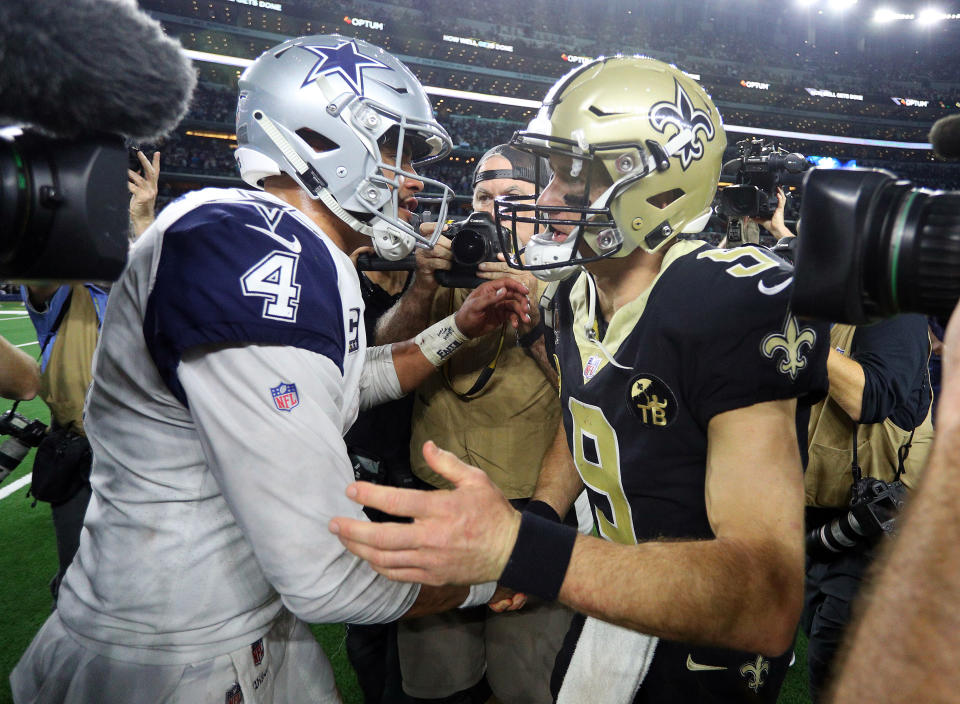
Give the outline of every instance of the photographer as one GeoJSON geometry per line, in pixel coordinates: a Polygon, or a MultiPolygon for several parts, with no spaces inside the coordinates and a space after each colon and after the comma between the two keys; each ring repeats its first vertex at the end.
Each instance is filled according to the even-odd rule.
{"type": "MultiPolygon", "coordinates": [[[[560,409],[555,400],[554,377],[548,377],[534,357],[531,346],[543,347],[543,333],[531,308],[532,320],[516,331],[500,329],[470,343],[416,391],[412,422],[411,461],[414,474],[429,484],[443,489],[450,485],[427,466],[420,449],[428,438],[484,470],[518,509],[525,505],[536,485],[541,462],[559,426],[560,409]]],[[[398,644],[405,692],[418,700],[485,701],[491,691],[502,704],[551,701],[548,678],[572,614],[562,606],[537,602],[515,612],[495,613],[484,607],[435,615],[399,623],[398,644]]],[[[380,320],[377,339],[381,343],[402,339],[422,326],[444,318],[459,307],[471,289],[443,287],[436,272],[457,272],[449,239],[444,238],[431,250],[418,250],[416,278],[398,304],[380,320]]],[[[479,161],[473,177],[473,212],[493,215],[494,199],[502,195],[533,194],[537,172],[535,157],[502,144],[487,151],[479,161]]],[[[533,301],[542,286],[529,272],[519,272],[490,257],[477,265],[477,279],[517,278],[527,285],[533,301]]],[[[539,171],[545,183],[547,170],[539,171]]]]}
{"type": "Polygon", "coordinates": [[[31,492],[36,499],[49,502],[55,531],[59,568],[49,586],[55,603],[60,583],[77,550],[84,517],[91,493],[89,481],[91,454],[83,426],[83,409],[85,394],[92,380],[92,361],[109,292],[94,284],[22,287],[22,295],[41,347],[40,395],[51,411],[50,431],[38,448],[34,463],[31,492]]]}

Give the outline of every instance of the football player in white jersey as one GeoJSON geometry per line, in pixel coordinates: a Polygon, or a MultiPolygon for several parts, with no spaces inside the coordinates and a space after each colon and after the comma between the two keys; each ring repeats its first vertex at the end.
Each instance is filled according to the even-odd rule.
{"type": "MultiPolygon", "coordinates": [[[[330,664],[303,622],[373,622],[491,600],[495,585],[438,589],[391,582],[343,549],[325,527],[334,514],[363,515],[343,494],[354,475],[342,438],[360,407],[398,397],[418,384],[466,339],[527,317],[526,287],[507,279],[479,287],[458,312],[410,341],[379,348],[366,348],[359,283],[348,253],[371,240],[384,257],[403,257],[417,244],[431,245],[409,218],[424,183],[413,166],[444,157],[452,146],[415,77],[391,55],[362,41],[336,36],[311,36],[288,41],[260,56],[241,77],[237,117],[238,161],[242,177],[263,192],[210,188],[187,195],[167,207],[132,249],[128,266],[110,295],[86,413],[86,428],[94,451],[93,492],[77,555],[61,587],[57,611],[49,618],[11,675],[15,702],[339,702],[330,664]]],[[[441,219],[452,191],[439,182],[428,181],[444,195],[441,219]]]]}

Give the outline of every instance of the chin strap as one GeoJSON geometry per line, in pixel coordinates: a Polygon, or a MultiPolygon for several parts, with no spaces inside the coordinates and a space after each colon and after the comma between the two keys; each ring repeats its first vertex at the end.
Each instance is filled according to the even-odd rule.
{"type": "Polygon", "coordinates": [[[596,310],[596,302],[597,298],[596,287],[593,277],[589,272],[584,272],[587,280],[588,296],[588,319],[585,329],[586,336],[589,341],[600,350],[607,362],[618,368],[631,371],[632,367],[623,365],[616,362],[600,340],[598,334],[595,314],[596,310]]]}

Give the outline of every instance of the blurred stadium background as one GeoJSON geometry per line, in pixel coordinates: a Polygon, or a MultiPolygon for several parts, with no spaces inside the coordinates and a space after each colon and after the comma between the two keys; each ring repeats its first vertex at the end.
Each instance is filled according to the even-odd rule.
{"type": "MultiPolygon", "coordinates": [[[[829,166],[855,165],[887,168],[923,187],[960,189],[960,165],[936,160],[926,143],[929,127],[937,118],[960,110],[960,3],[932,5],[926,0],[611,0],[599,3],[582,0],[490,0],[480,3],[449,3],[442,0],[408,0],[336,2],[329,0],[143,0],[140,4],[192,53],[201,79],[192,108],[174,135],[158,146],[163,151],[162,201],[201,185],[240,184],[232,157],[236,83],[244,64],[280,41],[303,34],[338,33],[371,41],[398,55],[429,89],[437,114],[457,145],[452,157],[429,170],[467,196],[473,164],[487,147],[506,140],[529,120],[547,88],[575,64],[603,54],[640,53],[673,63],[699,80],[713,97],[728,127],[728,159],[735,157],[734,142],[755,135],[829,166]]],[[[799,199],[793,199],[788,217],[795,214],[799,199]]],[[[713,222],[710,229],[719,234],[723,223],[713,222]]]]}

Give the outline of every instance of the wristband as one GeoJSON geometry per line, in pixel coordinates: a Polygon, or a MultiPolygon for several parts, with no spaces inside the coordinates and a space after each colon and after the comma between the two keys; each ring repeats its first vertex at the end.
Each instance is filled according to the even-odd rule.
{"type": "Polygon", "coordinates": [[[520,347],[525,348],[529,348],[545,334],[545,327],[542,318],[531,330],[526,333],[517,336],[517,342],[520,347]]]}
{"type": "Polygon", "coordinates": [[[414,342],[418,345],[426,358],[435,366],[439,367],[468,339],[458,328],[455,321],[455,314],[451,314],[442,320],[430,326],[414,338],[414,342]]]}
{"type": "Polygon", "coordinates": [[[537,596],[545,600],[555,600],[560,590],[572,553],[577,534],[575,529],[549,520],[525,510],[521,515],[521,523],[516,542],[499,581],[502,585],[514,590],[537,596]]]}
{"type": "Polygon", "coordinates": [[[534,499],[528,502],[523,511],[542,517],[556,523],[561,523],[562,519],[554,508],[546,502],[534,499]]]}
{"type": "Polygon", "coordinates": [[[467,598],[459,605],[459,609],[471,608],[487,604],[493,597],[497,587],[497,581],[493,581],[472,585],[471,584],[467,598]]]}

